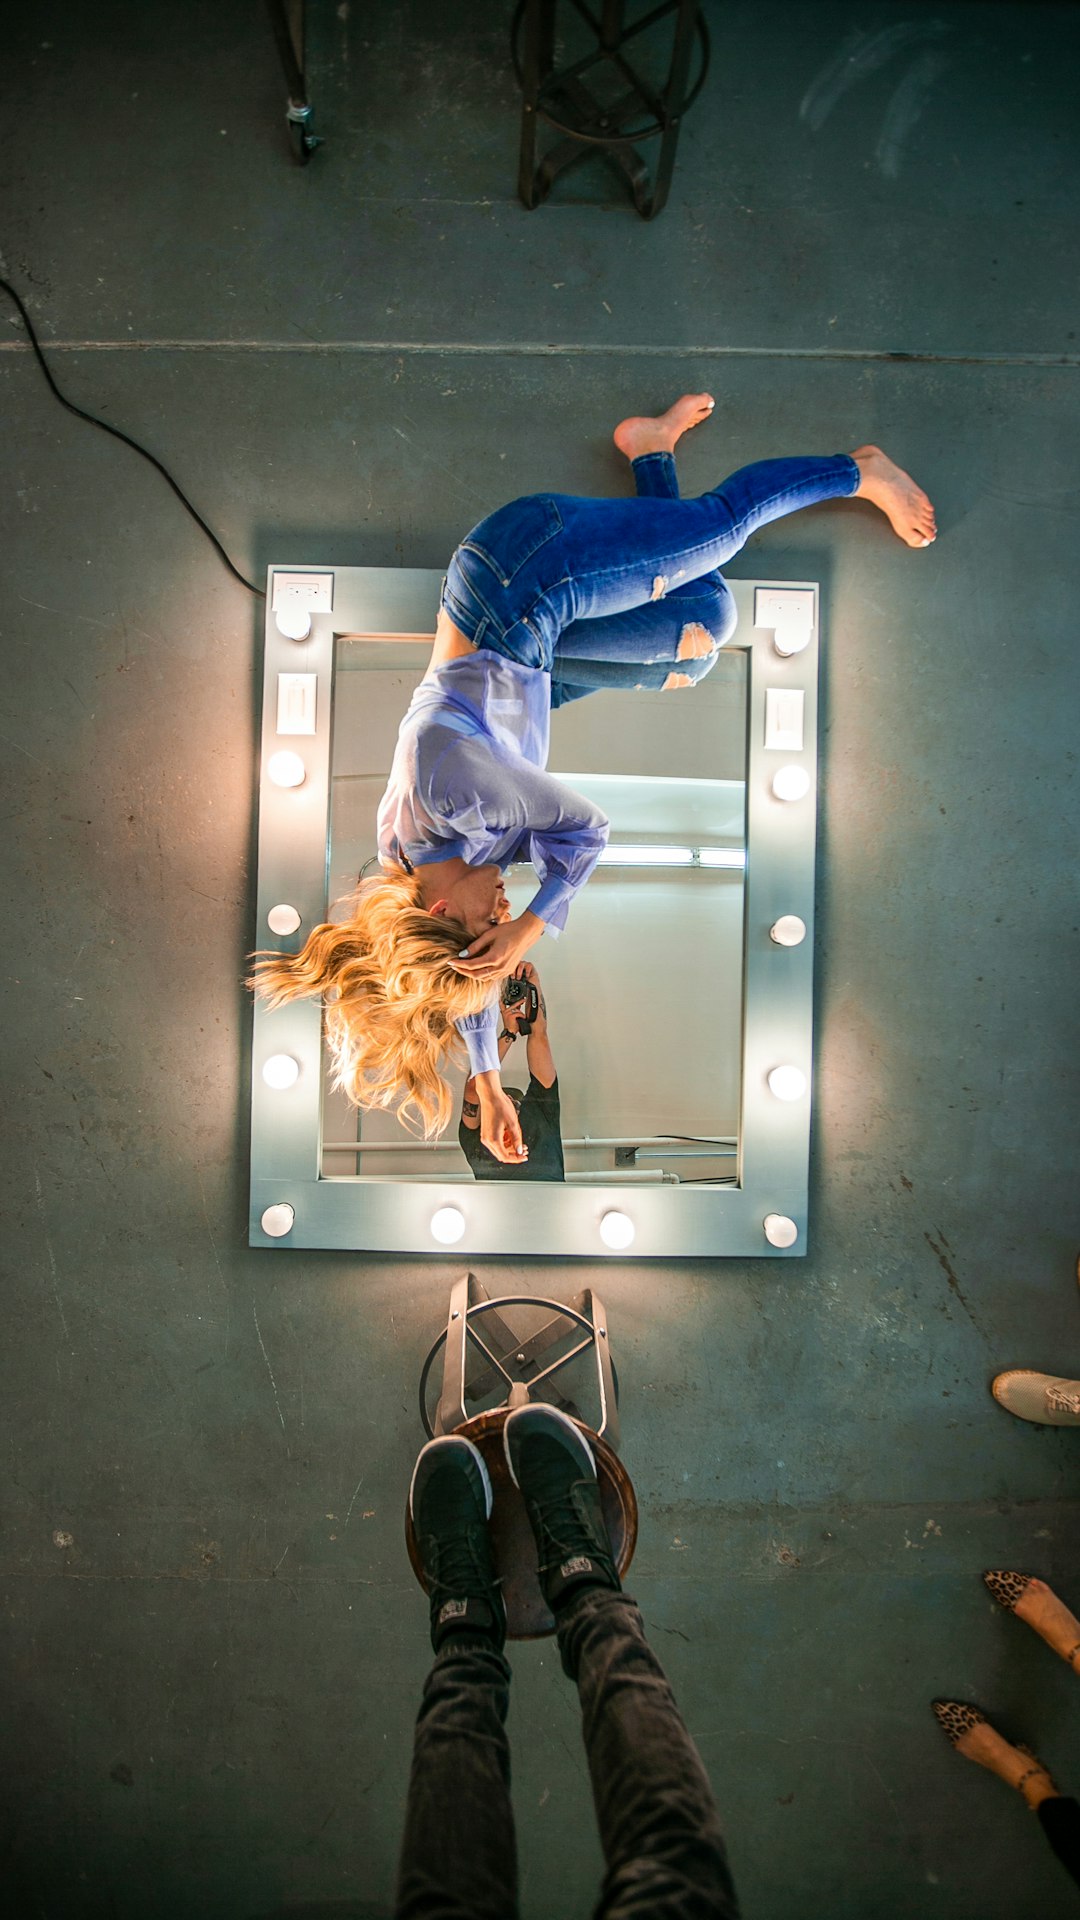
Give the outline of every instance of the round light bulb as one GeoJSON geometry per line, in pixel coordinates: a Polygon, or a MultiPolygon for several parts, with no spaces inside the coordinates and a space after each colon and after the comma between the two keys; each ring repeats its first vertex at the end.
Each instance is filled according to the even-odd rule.
{"type": "Polygon", "coordinates": [[[636,1231],[633,1222],[627,1214],[617,1210],[609,1210],[603,1214],[599,1227],[600,1236],[606,1246],[615,1251],[624,1250],[633,1243],[636,1231]]]}
{"type": "Polygon", "coordinates": [[[265,1082],[269,1087],[279,1090],[285,1090],[296,1084],[300,1073],[299,1063],[293,1056],[286,1054],[275,1054],[266,1060],[262,1069],[262,1075],[265,1082]]]}
{"type": "Polygon", "coordinates": [[[298,787],[305,780],[306,770],[303,760],[297,753],[287,750],[277,752],[270,757],[267,767],[267,772],[271,781],[278,786],[284,788],[298,787]]]}
{"type": "Polygon", "coordinates": [[[796,915],[786,915],[780,917],[770,929],[770,937],[773,942],[785,947],[794,947],[802,943],[806,936],[806,926],[802,919],[796,915]]]}
{"type": "Polygon", "coordinates": [[[809,645],[812,629],[808,626],[793,625],[776,629],[774,633],[774,644],[776,652],[783,657],[789,657],[803,651],[809,645]]]}
{"type": "Polygon", "coordinates": [[[770,1213],[764,1218],[763,1227],[766,1239],[773,1246],[784,1249],[794,1244],[798,1237],[798,1230],[794,1221],[788,1217],[775,1213],[770,1213]]]}
{"type": "Polygon", "coordinates": [[[810,776],[806,769],[793,763],[777,769],[772,781],[772,790],[776,797],[785,801],[794,801],[804,798],[809,791],[811,783],[810,776]]]}
{"type": "Polygon", "coordinates": [[[452,1245],[461,1239],[465,1231],[466,1221],[460,1209],[454,1206],[443,1206],[436,1210],[431,1219],[430,1228],[433,1237],[442,1244],[452,1245]]]}
{"type": "Polygon", "coordinates": [[[290,1204],[282,1202],[271,1205],[261,1215],[261,1225],[264,1232],[270,1237],[279,1238],[288,1234],[292,1229],[296,1214],[290,1204]]]}
{"type": "Polygon", "coordinates": [[[278,630],[283,636],[299,641],[307,638],[311,631],[312,624],[310,612],[307,608],[293,605],[286,605],[274,611],[274,617],[278,630]]]}
{"type": "Polygon", "coordinates": [[[280,936],[292,935],[301,925],[301,915],[292,905],[282,903],[272,907],[267,916],[267,923],[271,931],[280,936]]]}
{"type": "Polygon", "coordinates": [[[794,1101],[800,1099],[807,1091],[807,1080],[803,1072],[795,1066],[786,1064],[773,1068],[768,1075],[768,1084],[774,1096],[783,1101],[794,1101]]]}

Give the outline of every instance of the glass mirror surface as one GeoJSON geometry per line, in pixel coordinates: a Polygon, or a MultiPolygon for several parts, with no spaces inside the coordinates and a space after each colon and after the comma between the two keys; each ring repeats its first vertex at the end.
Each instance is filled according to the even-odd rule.
{"type": "MultiPolygon", "coordinates": [[[[574,901],[562,936],[546,935],[530,952],[547,1004],[548,1036],[558,1077],[566,1179],[570,1184],[733,1184],[736,1179],[742,1062],[748,661],[744,649],[733,645],[698,686],[664,693],[597,692],[553,712],[548,769],[603,808],[611,823],[603,861],[574,901]]],[[[327,917],[340,919],[359,875],[376,853],[376,818],[402,717],[427,664],[432,640],[343,635],[335,640],[327,917]]],[[[454,1100],[453,1119],[439,1140],[424,1143],[391,1113],[358,1110],[332,1088],[324,1050],[321,1173],[332,1179],[476,1184],[457,1137],[466,1067],[447,1069],[454,1100]]],[[[502,1064],[503,1086],[525,1090],[530,1085],[526,1041],[518,1038],[502,1064]]],[[[504,876],[515,915],[528,905],[538,881],[525,864],[504,876]]]]}

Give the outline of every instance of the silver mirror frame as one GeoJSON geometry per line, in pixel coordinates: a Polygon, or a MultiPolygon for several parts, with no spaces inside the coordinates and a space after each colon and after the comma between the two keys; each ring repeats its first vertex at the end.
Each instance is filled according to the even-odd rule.
{"type": "MultiPolygon", "coordinates": [[[[812,1079],[813,926],[817,766],[818,587],[812,583],[731,581],[740,616],[734,642],[749,655],[742,1089],[737,1185],[727,1187],[397,1182],[322,1176],[322,1036],[319,1004],[300,1000],[272,1012],[255,1002],[252,1046],[250,1244],[471,1257],[483,1255],[624,1258],[739,1256],[798,1257],[807,1251],[807,1201],[812,1079]],[[613,1256],[600,1237],[600,1219],[610,1210],[630,1215],[634,1243],[613,1256]],[[809,791],[792,802],[775,797],[771,781],[779,767],[798,766],[809,776],[809,791]],[[780,1064],[798,1067],[807,1085],[801,1097],[783,1101],[770,1090],[768,1075],[780,1064]],[[446,1205],[464,1215],[464,1232],[450,1248],[431,1235],[432,1215],[446,1205]],[[294,1085],[278,1090],[265,1083],[262,1068],[271,1055],[289,1055],[300,1067],[294,1085]],[[785,706],[789,746],[766,745],[766,718],[777,718],[777,692],[803,695],[785,706]],[[779,608],[813,620],[793,633],[800,650],[780,652],[786,632],[771,625],[779,608]],[[803,921],[806,936],[794,947],[777,944],[770,931],[784,915],[803,921]]],[[[255,948],[293,950],[326,915],[335,642],[340,635],[400,637],[434,634],[442,578],[432,570],[277,566],[268,568],[266,609],[255,948]],[[289,597],[310,613],[311,633],[297,641],[280,632],[275,612],[289,597]],[[284,750],[298,754],[304,763],[303,783],[283,789],[269,777],[269,762],[284,750]],[[266,916],[282,903],[296,908],[301,924],[294,935],[275,936],[266,916]]]]}

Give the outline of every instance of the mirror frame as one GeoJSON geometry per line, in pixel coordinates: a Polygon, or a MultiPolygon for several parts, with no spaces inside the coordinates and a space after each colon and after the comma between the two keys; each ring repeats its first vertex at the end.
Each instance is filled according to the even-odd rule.
{"type": "MultiPolygon", "coordinates": [[[[250,1244],[463,1257],[498,1255],[647,1258],[726,1256],[798,1257],[807,1251],[808,1170],[811,1108],[819,590],[813,582],[731,580],[740,618],[733,643],[748,654],[745,893],[744,898],[741,1109],[735,1186],[601,1185],[376,1181],[322,1175],[322,1037],[320,1004],[298,1000],[272,1012],[255,1001],[251,1066],[250,1244]],[[755,614],[774,619],[775,595],[812,595],[813,625],[800,651],[780,653],[773,626],[755,626],[755,614]],[[766,745],[768,690],[802,691],[801,747],[766,745]],[[611,1209],[631,1215],[634,1245],[613,1256],[600,1238],[600,1218],[611,1209]],[[773,796],[772,774],[788,763],[805,768],[811,782],[806,796],[790,803],[773,796]],[[767,1084],[770,1069],[790,1062],[805,1075],[806,1093],[791,1102],[776,1098],[767,1084]],[[271,1054],[291,1054],[301,1068],[294,1086],[278,1091],[264,1083],[262,1065],[271,1054]],[[464,1214],[465,1232],[451,1249],[434,1241],[430,1218],[443,1205],[464,1214]],[[805,939],[791,948],[775,943],[769,929],[785,914],[805,923],[805,939]],[[795,1224],[791,1245],[770,1244],[764,1223],[771,1215],[795,1224]],[[273,1235],[261,1225],[265,1210],[281,1205],[292,1210],[292,1225],[273,1235]]],[[[434,635],[442,575],[433,570],[315,567],[271,565],[267,578],[255,948],[293,951],[327,912],[335,646],[341,636],[395,639],[434,635]],[[299,642],[280,633],[274,611],[289,596],[310,608],[311,632],[299,642]],[[269,758],[286,748],[300,753],[306,771],[301,785],[282,789],[267,774],[269,758]],[[302,916],[298,932],[278,938],[268,929],[267,912],[285,902],[302,916]]]]}

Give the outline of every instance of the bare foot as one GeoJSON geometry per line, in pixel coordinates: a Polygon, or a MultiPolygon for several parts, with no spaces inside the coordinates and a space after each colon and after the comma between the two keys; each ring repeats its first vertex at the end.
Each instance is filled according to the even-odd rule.
{"type": "Polygon", "coordinates": [[[1027,1622],[1076,1671],[1080,1672],[1080,1622],[1044,1582],[1031,1577],[1013,1609],[1017,1616],[1027,1622]]]}
{"type": "Polygon", "coordinates": [[[1005,1781],[1009,1786],[1020,1791],[1030,1808],[1036,1806],[1044,1799],[1055,1795],[1057,1790],[1049,1773],[1028,1749],[1011,1745],[986,1720],[982,1720],[957,1740],[956,1750],[1005,1781]]]}
{"type": "Polygon", "coordinates": [[[868,445],[856,449],[852,455],[860,470],[860,482],[855,494],[870,500],[885,513],[898,536],[911,547],[926,547],[936,538],[936,521],[933,507],[928,497],[906,472],[889,459],[879,447],[868,445]]]}
{"type": "Polygon", "coordinates": [[[682,434],[708,417],[715,405],[712,395],[701,393],[684,395],[663,414],[655,417],[627,417],[615,428],[613,437],[616,447],[631,461],[647,453],[662,451],[671,452],[682,434]]]}

